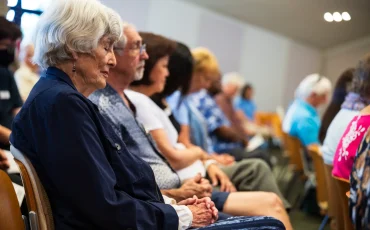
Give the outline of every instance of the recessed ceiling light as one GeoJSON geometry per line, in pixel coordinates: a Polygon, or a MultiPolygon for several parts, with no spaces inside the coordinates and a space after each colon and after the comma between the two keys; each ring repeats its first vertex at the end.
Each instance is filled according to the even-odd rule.
{"type": "Polygon", "coordinates": [[[347,12],[343,12],[342,15],[341,15],[344,21],[350,21],[351,19],[351,17],[349,13],[347,12]]]}
{"type": "Polygon", "coordinates": [[[332,22],[333,21],[333,17],[331,13],[327,12],[324,14],[324,19],[328,22],[332,22]]]}
{"type": "Polygon", "coordinates": [[[338,22],[342,21],[342,17],[340,13],[339,12],[335,12],[334,11],[333,16],[334,21],[338,22]]]}

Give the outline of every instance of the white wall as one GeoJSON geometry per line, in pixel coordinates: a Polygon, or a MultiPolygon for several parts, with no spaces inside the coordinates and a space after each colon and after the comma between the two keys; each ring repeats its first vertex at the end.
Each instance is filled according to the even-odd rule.
{"type": "Polygon", "coordinates": [[[257,104],[260,110],[274,111],[277,105],[286,106],[291,100],[295,89],[302,78],[311,73],[318,72],[321,68],[322,56],[319,50],[298,43],[288,38],[249,24],[243,23],[189,3],[177,0],[100,0],[105,4],[115,9],[123,19],[136,25],[139,30],[150,31],[184,42],[190,47],[204,46],[210,48],[218,58],[223,72],[238,71],[244,75],[247,80],[255,86],[257,104]]]}
{"type": "Polygon", "coordinates": [[[343,71],[350,67],[355,67],[360,59],[362,59],[366,54],[370,53],[370,36],[359,39],[329,49],[324,52],[324,58],[323,73],[327,76],[334,82],[335,82],[343,71]]]}

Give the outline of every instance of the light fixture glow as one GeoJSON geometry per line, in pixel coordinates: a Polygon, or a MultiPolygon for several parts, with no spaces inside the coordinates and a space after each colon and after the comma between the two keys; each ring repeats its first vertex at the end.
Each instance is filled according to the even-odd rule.
{"type": "Polygon", "coordinates": [[[327,12],[324,14],[324,19],[328,22],[332,22],[333,21],[333,17],[331,13],[327,12]]]}
{"type": "Polygon", "coordinates": [[[342,21],[342,17],[340,13],[339,12],[335,12],[334,11],[333,16],[334,21],[338,22],[342,21]]]}
{"type": "Polygon", "coordinates": [[[6,16],[6,19],[9,21],[13,21],[15,16],[15,11],[13,10],[9,10],[6,16]]]}
{"type": "Polygon", "coordinates": [[[350,21],[351,19],[351,17],[349,13],[347,12],[343,12],[342,15],[341,15],[344,21],[350,21]]]}

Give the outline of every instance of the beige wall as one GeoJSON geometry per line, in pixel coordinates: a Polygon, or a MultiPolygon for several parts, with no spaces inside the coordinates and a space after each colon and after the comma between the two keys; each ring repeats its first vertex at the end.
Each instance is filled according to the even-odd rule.
{"type": "Polygon", "coordinates": [[[7,7],[7,0],[0,0],[0,16],[5,16],[7,12],[8,8],[7,7]]]}

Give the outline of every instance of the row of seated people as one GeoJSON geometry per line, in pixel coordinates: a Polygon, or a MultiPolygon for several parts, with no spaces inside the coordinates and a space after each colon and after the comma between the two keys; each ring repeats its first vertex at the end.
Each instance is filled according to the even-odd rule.
{"type": "MultiPolygon", "coordinates": [[[[369,145],[370,107],[370,56],[365,56],[358,64],[355,68],[350,68],[344,71],[339,78],[335,86],[332,99],[323,116],[322,125],[316,108],[326,103],[331,90],[331,84],[327,78],[316,75],[312,75],[305,78],[298,87],[296,93],[296,99],[289,108],[283,123],[283,127],[284,131],[293,136],[297,137],[306,148],[320,149],[324,162],[326,173],[325,177],[328,182],[329,204],[334,210],[343,208],[340,203],[336,202],[339,195],[337,191],[333,191],[334,186],[332,177],[345,181],[350,182],[349,212],[345,218],[351,218],[354,229],[370,229],[368,212],[369,208],[368,202],[369,192],[368,181],[370,177],[368,167],[370,166],[367,157],[369,145]]],[[[340,230],[344,225],[339,217],[333,216],[334,224],[340,230]]],[[[311,158],[306,155],[307,161],[311,158]]]]}
{"type": "MultiPolygon", "coordinates": [[[[184,229],[191,228],[244,229],[250,227],[254,229],[292,229],[286,210],[291,207],[280,192],[263,152],[247,153],[244,148],[249,137],[233,130],[220,109],[215,116],[222,116],[216,125],[206,121],[205,141],[200,147],[192,143],[190,123],[184,123],[181,117],[173,116],[166,102],[167,96],[180,90],[184,104],[195,93],[219,83],[220,71],[215,57],[209,50],[202,48],[191,51],[183,44],[152,33],[138,33],[134,26],[122,22],[118,14],[97,1],[85,0],[78,1],[66,0],[50,6],[41,17],[34,35],[34,54],[33,61],[46,71],[30,92],[27,99],[13,121],[10,142],[30,159],[45,189],[50,201],[56,229],[184,229]]],[[[5,38],[13,47],[14,35],[13,31],[5,38]]],[[[195,111],[187,109],[186,113],[189,117],[196,116],[195,111]]],[[[1,165],[6,168],[5,156],[1,155],[1,165]]],[[[3,68],[11,82],[11,73],[3,68]]]]}

